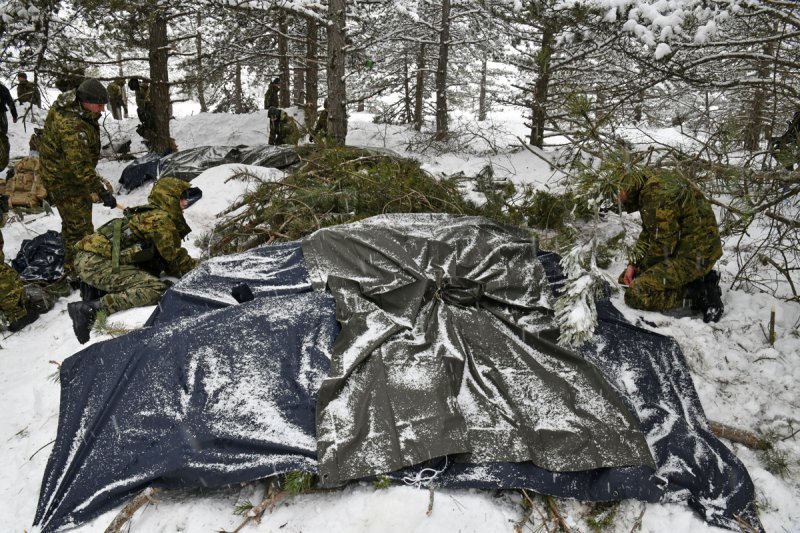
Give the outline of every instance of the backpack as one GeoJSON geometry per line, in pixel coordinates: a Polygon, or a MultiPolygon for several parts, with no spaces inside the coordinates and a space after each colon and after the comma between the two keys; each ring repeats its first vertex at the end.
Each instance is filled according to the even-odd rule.
{"type": "Polygon", "coordinates": [[[130,227],[130,221],[134,215],[151,210],[154,207],[146,206],[139,206],[126,209],[124,217],[113,219],[102,226],[96,231],[111,242],[112,272],[119,273],[121,264],[133,264],[146,262],[151,260],[156,256],[152,241],[139,238],[130,227]]]}
{"type": "Polygon", "coordinates": [[[42,207],[43,203],[47,196],[47,192],[38,173],[40,167],[39,158],[35,157],[25,157],[18,162],[15,166],[13,175],[7,178],[4,184],[0,183],[0,194],[8,195],[8,201],[9,207],[37,208],[42,207]]]}

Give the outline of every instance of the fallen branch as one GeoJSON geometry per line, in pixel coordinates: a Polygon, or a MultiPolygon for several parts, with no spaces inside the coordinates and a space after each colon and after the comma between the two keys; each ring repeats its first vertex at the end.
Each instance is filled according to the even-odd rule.
{"type": "Polygon", "coordinates": [[[124,525],[132,518],[133,514],[143,506],[148,503],[156,504],[160,502],[153,497],[159,492],[159,489],[149,487],[145,489],[124,507],[117,515],[110,525],[105,529],[105,533],[119,533],[124,525]]]}
{"type": "Polygon", "coordinates": [[[752,432],[732,427],[713,421],[709,421],[709,427],[712,433],[719,438],[723,438],[746,446],[752,449],[763,450],[769,449],[772,447],[771,443],[752,432]]]}
{"type": "Polygon", "coordinates": [[[262,516],[268,508],[272,510],[277,503],[291,494],[287,491],[283,490],[276,493],[273,491],[274,487],[274,483],[272,479],[270,479],[267,488],[264,500],[256,506],[251,509],[246,513],[246,517],[240,525],[230,533],[239,533],[249,522],[254,520],[259,523],[262,516]]]}
{"type": "Polygon", "coordinates": [[[426,516],[430,516],[432,514],[434,501],[434,488],[432,484],[430,487],[429,485],[429,501],[426,516]]]}
{"type": "Polygon", "coordinates": [[[556,519],[559,525],[565,533],[570,533],[571,531],[568,525],[565,520],[561,515],[556,505],[555,499],[551,496],[545,496],[549,509],[551,513],[556,519]]]}

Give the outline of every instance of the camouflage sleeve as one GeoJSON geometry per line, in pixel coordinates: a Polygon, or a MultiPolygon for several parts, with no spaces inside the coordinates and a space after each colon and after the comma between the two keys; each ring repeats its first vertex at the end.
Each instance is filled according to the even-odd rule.
{"type": "Polygon", "coordinates": [[[96,154],[93,153],[96,148],[91,141],[94,132],[87,131],[88,126],[75,122],[72,127],[67,130],[61,138],[66,163],[77,180],[91,191],[99,194],[106,191],[101,179],[95,169],[96,154]]]}
{"type": "Polygon", "coordinates": [[[673,255],[680,238],[680,226],[676,206],[671,205],[665,198],[661,198],[656,194],[646,194],[643,190],[640,210],[642,221],[642,231],[639,236],[635,249],[640,251],[641,257],[636,258],[634,263],[640,270],[647,269],[673,255]]]}
{"type": "Polygon", "coordinates": [[[143,219],[137,230],[153,243],[158,253],[167,263],[167,274],[181,276],[193,269],[197,265],[197,261],[191,257],[186,249],[182,247],[180,234],[172,220],[168,216],[154,214],[143,219]]]}

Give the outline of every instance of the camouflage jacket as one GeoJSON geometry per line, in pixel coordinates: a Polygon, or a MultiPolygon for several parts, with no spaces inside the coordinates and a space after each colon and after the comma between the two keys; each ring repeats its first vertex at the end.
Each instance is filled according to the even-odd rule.
{"type": "Polygon", "coordinates": [[[76,100],[75,91],[68,91],[59,96],[48,113],[43,130],[39,148],[40,164],[40,172],[46,187],[57,186],[79,187],[90,193],[100,193],[106,190],[100,177],[95,170],[100,151],[100,137],[98,121],[100,114],[88,111],[76,100]]]}
{"type": "MultiPolygon", "coordinates": [[[[149,197],[149,203],[145,205],[126,209],[123,224],[125,231],[120,231],[119,257],[120,264],[136,263],[156,276],[163,271],[170,275],[181,276],[194,268],[197,263],[181,245],[181,240],[191,232],[180,208],[179,195],[189,184],[173,178],[166,178],[158,181],[149,197]]],[[[111,260],[114,241],[113,226],[116,220],[112,220],[76,244],[76,249],[98,254],[111,260]]]]}
{"type": "Polygon", "coordinates": [[[694,189],[685,189],[687,185],[669,184],[665,181],[673,178],[657,175],[648,178],[639,191],[630,194],[625,206],[629,212],[640,210],[642,227],[635,249],[641,254],[632,261],[642,271],[669,258],[680,258],[713,263],[722,256],[722,248],[716,219],[710,204],[700,192],[694,189]],[[675,187],[684,187],[678,195],[675,191],[675,187]]]}
{"type": "Polygon", "coordinates": [[[271,107],[280,107],[279,100],[279,88],[271,83],[265,95],[264,104],[264,109],[268,109],[271,107]]]}
{"type": "Polygon", "coordinates": [[[21,103],[30,103],[36,105],[40,105],[40,99],[38,91],[34,83],[26,80],[19,82],[17,88],[18,101],[21,103]]]}
{"type": "Polygon", "coordinates": [[[5,113],[6,110],[9,110],[14,120],[18,119],[17,111],[13,100],[7,87],[0,82],[0,113],[5,113]]]}
{"type": "Polygon", "coordinates": [[[124,103],[122,86],[122,82],[113,81],[107,86],[107,90],[109,97],[109,102],[118,106],[124,103]]]}
{"type": "Polygon", "coordinates": [[[279,125],[275,140],[275,144],[279,145],[284,144],[297,144],[302,136],[302,134],[299,126],[295,119],[281,109],[281,116],[279,125]]]}

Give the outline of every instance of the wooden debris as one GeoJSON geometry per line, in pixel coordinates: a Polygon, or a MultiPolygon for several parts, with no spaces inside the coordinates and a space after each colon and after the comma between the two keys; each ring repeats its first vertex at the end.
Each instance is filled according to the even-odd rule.
{"type": "Polygon", "coordinates": [[[565,520],[561,515],[557,507],[556,502],[554,497],[550,496],[545,497],[549,509],[553,517],[555,518],[559,525],[565,533],[570,533],[571,531],[568,525],[565,520]]]}
{"type": "Polygon", "coordinates": [[[752,432],[736,428],[713,421],[709,420],[709,427],[712,433],[719,438],[723,438],[732,442],[742,444],[752,449],[763,450],[771,449],[772,443],[752,432]]]}
{"type": "Polygon", "coordinates": [[[159,492],[160,489],[148,487],[139,494],[120,511],[110,525],[105,529],[105,533],[120,533],[122,527],[130,520],[137,510],[149,503],[156,504],[160,502],[153,497],[159,492]]]}
{"type": "Polygon", "coordinates": [[[275,492],[275,486],[273,478],[269,478],[265,498],[259,504],[248,511],[245,518],[241,524],[230,533],[239,533],[246,525],[252,521],[259,523],[264,513],[268,508],[271,511],[278,502],[290,496],[289,492],[285,490],[275,492]]]}

